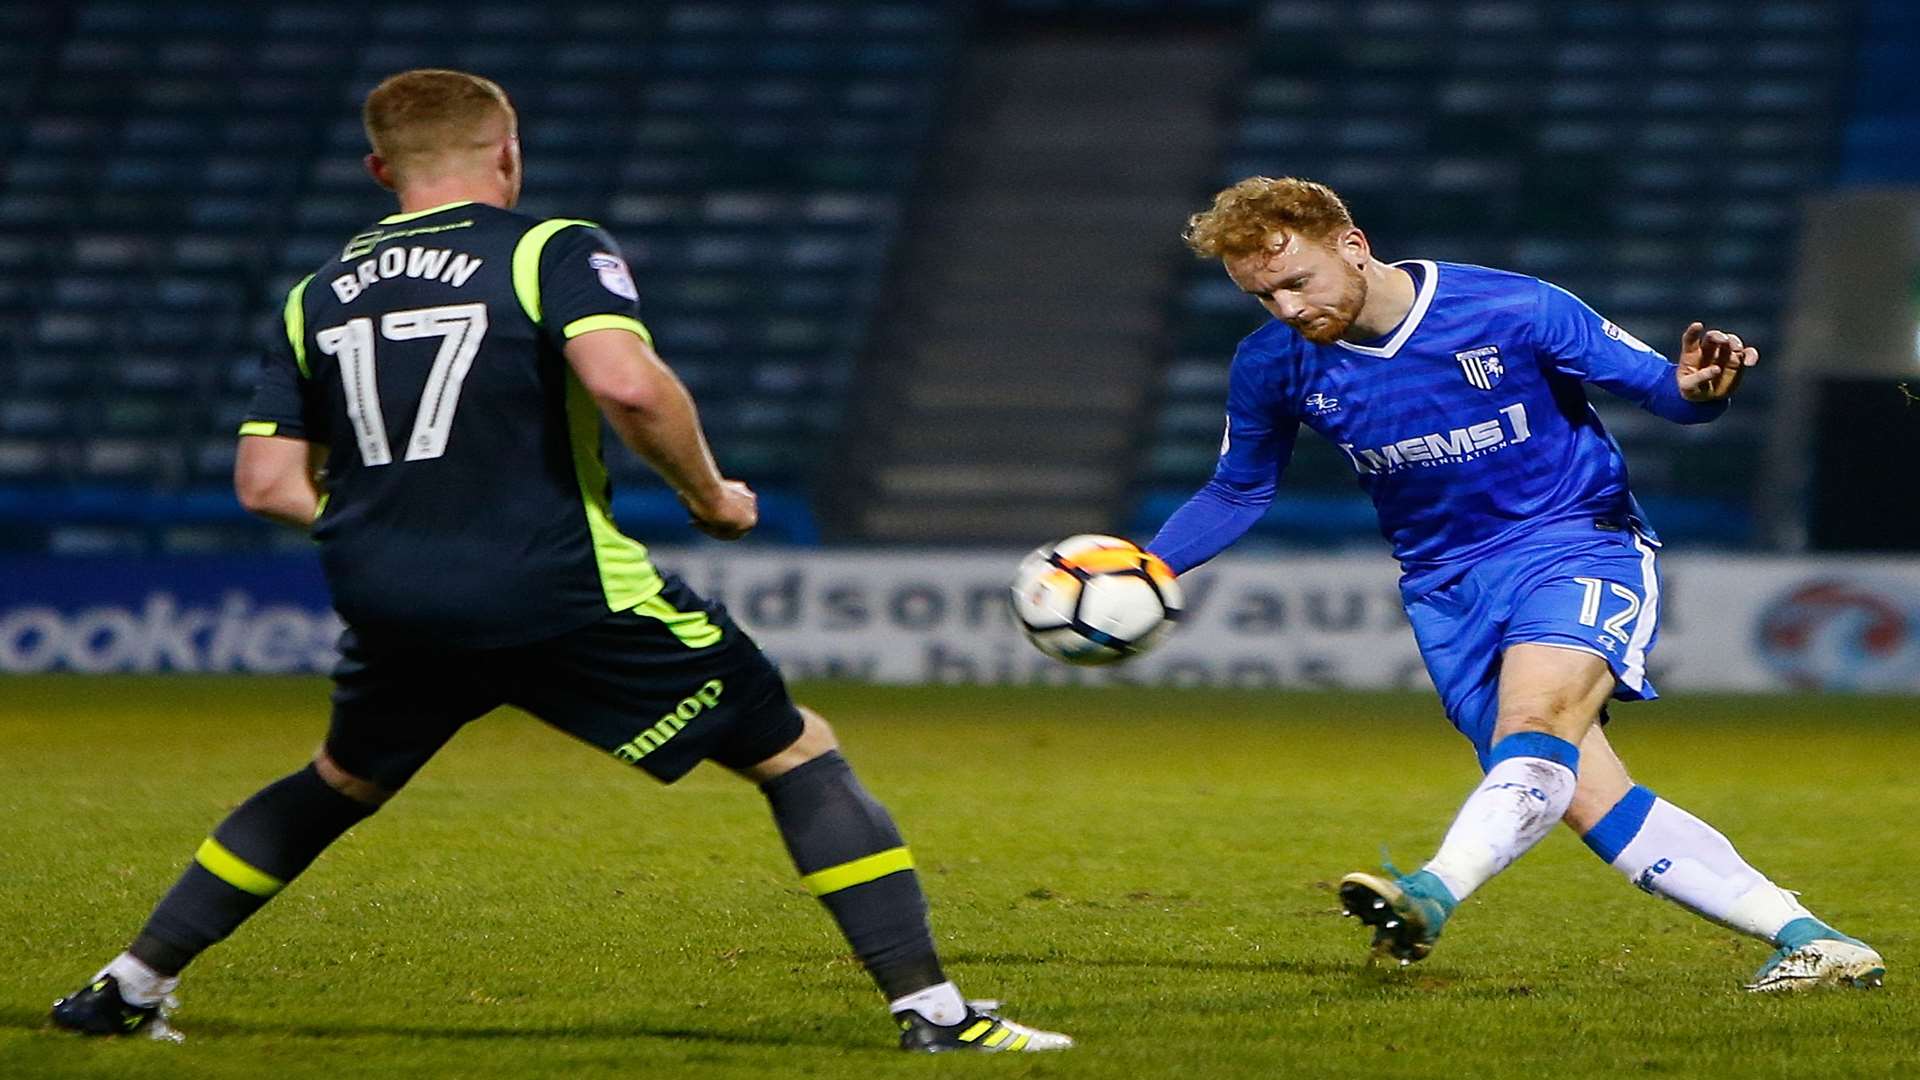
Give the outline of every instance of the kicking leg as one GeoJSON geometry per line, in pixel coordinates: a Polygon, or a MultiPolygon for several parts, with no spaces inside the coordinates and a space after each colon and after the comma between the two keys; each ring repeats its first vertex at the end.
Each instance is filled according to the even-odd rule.
{"type": "Polygon", "coordinates": [[[1708,920],[1771,943],[1779,949],[1748,987],[1759,992],[1827,984],[1876,985],[1884,972],[1884,963],[1873,949],[1817,919],[1790,893],[1750,866],[1723,835],[1700,819],[1633,782],[1600,728],[1593,728],[1582,743],[1578,790],[1565,818],[1590,849],[1644,891],[1668,899],[1708,920]]]}
{"type": "Polygon", "coordinates": [[[224,939],[315,860],[328,845],[372,813],[393,793],[342,771],[323,749],[308,766],[261,789],[228,816],[199,847],[184,873],[156,907],[138,937],[83,988],[55,1003],[52,1016],[58,1026],[91,1034],[127,1034],[160,1017],[162,1004],[177,985],[180,971],[204,950],[224,939]]]}
{"type": "Polygon", "coordinates": [[[966,1001],[942,970],[927,919],[927,904],[908,849],[887,810],[859,783],[824,719],[802,708],[805,725],[799,739],[781,753],[739,772],[760,785],[803,883],[828,910],[888,1001],[903,1032],[902,1048],[929,1051],[956,1049],[1032,1051],[1070,1047],[1071,1038],[1012,1023],[966,1001]]]}
{"type": "Polygon", "coordinates": [[[1461,807],[1437,854],[1417,873],[1392,879],[1361,872],[1344,878],[1340,894],[1346,911],[1376,929],[1375,946],[1408,963],[1426,956],[1457,904],[1539,841],[1566,812],[1573,798],[1580,757],[1578,746],[1615,684],[1608,663],[1589,653],[1540,645],[1518,644],[1505,651],[1499,680],[1498,715],[1486,760],[1487,774],[1461,807]]]}

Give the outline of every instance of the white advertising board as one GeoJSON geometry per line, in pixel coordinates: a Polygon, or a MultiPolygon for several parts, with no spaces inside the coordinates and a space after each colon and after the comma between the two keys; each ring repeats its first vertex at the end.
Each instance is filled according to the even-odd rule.
{"type": "MultiPolygon", "coordinates": [[[[969,551],[874,552],[705,548],[656,551],[657,560],[704,593],[722,600],[793,678],[842,678],[886,683],[1147,684],[1236,687],[1425,688],[1429,684],[1401,609],[1394,565],[1388,558],[1227,556],[1184,577],[1188,616],[1158,652],[1106,668],[1073,669],[1047,659],[1026,644],[1008,613],[1007,584],[1019,554],[969,551]]],[[[1797,688],[1920,693],[1920,559],[1804,559],[1663,555],[1661,622],[1649,669],[1660,688],[1761,691],[1797,688]]]]}

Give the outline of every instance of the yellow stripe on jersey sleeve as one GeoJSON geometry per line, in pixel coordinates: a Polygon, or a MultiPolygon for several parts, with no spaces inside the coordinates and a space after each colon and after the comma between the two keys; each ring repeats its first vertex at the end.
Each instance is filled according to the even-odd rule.
{"type": "Polygon", "coordinates": [[[540,261],[545,245],[560,231],[571,226],[598,228],[597,223],[579,219],[549,219],[533,226],[520,239],[516,245],[512,259],[512,279],[516,295],[529,319],[538,326],[542,323],[541,286],[539,278],[540,261]]]}
{"type": "Polygon", "coordinates": [[[625,330],[638,336],[650,346],[654,343],[650,331],[640,321],[628,316],[616,314],[600,314],[577,319],[564,326],[562,337],[569,340],[586,333],[606,329],[616,329],[625,330]]]}

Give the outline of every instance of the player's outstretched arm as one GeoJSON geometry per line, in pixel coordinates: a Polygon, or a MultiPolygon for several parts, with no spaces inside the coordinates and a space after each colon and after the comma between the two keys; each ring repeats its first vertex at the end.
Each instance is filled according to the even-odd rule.
{"type": "Polygon", "coordinates": [[[1211,559],[1240,539],[1263,515],[1274,498],[1276,485],[1271,482],[1261,485],[1241,485],[1216,476],[1170,516],[1147,546],[1148,550],[1165,561],[1176,574],[1181,574],[1211,559]]]}
{"type": "Polygon", "coordinates": [[[301,529],[310,529],[317,517],[320,501],[315,464],[324,448],[305,439],[283,436],[244,435],[240,438],[236,456],[234,477],[235,491],[242,506],[253,514],[301,529]]]}
{"type": "Polygon", "coordinates": [[[587,332],[566,341],[565,358],[621,439],[676,491],[698,529],[719,539],[739,539],[757,524],[757,500],[746,484],[725,479],[719,471],[700,426],[694,402],[682,383],[641,337],[626,330],[609,328],[587,332]]]}
{"type": "Polygon", "coordinates": [[[1757,349],[1745,345],[1737,334],[1716,329],[1706,330],[1703,323],[1695,321],[1683,333],[1676,374],[1681,395],[1691,402],[1702,403],[1722,400],[1730,396],[1737,387],[1746,369],[1756,366],[1759,358],[1757,349]]]}
{"type": "Polygon", "coordinates": [[[1534,329],[1539,358],[1554,371],[1598,385],[1665,419],[1682,424],[1708,423],[1725,413],[1729,397],[1744,367],[1757,360],[1757,351],[1747,348],[1734,336],[1693,324],[1684,335],[1679,363],[1671,363],[1654,349],[1602,317],[1572,294],[1541,281],[1534,329]]]}

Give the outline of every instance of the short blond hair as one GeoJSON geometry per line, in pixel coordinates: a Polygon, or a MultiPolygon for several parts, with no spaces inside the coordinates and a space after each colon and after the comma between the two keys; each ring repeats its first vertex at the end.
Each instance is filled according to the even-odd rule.
{"type": "Polygon", "coordinates": [[[1182,238],[1198,257],[1233,258],[1268,249],[1275,233],[1296,234],[1319,241],[1329,241],[1337,233],[1354,226],[1346,205],[1330,187],[1317,182],[1294,177],[1273,178],[1256,175],[1242,180],[1216,194],[1211,207],[1190,217],[1182,238]]]}
{"type": "Polygon", "coordinates": [[[413,169],[465,151],[486,149],[493,141],[490,125],[504,115],[511,132],[518,119],[503,89],[491,80],[464,72],[442,69],[416,69],[389,76],[370,92],[363,107],[363,122],[372,151],[402,175],[413,169]]]}

